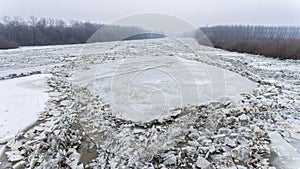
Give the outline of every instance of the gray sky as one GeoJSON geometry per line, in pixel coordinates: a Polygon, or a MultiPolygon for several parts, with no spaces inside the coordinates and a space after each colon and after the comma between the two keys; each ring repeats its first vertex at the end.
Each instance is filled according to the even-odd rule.
{"type": "Polygon", "coordinates": [[[105,0],[47,0],[0,0],[0,15],[19,16],[27,18],[31,15],[34,15],[38,17],[43,17],[60,18],[68,21],[69,19],[82,20],[87,20],[95,22],[110,23],[121,18],[135,14],[149,12],[162,13],[172,15],[184,19],[197,26],[224,24],[246,24],[281,25],[300,25],[300,0],[180,0],[105,0]]]}

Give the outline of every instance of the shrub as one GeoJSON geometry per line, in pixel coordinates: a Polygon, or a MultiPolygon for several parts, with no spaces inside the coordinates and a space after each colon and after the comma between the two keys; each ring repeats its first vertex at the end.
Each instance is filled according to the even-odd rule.
{"type": "MultiPolygon", "coordinates": [[[[300,59],[300,28],[294,27],[265,27],[257,26],[259,27],[251,26],[219,26],[206,28],[201,29],[205,35],[209,38],[214,47],[224,49],[229,51],[242,52],[263,55],[269,57],[284,59],[300,59]]],[[[197,41],[201,44],[200,39],[196,34],[197,41]]]]}
{"type": "Polygon", "coordinates": [[[13,41],[6,39],[4,36],[0,35],[0,49],[12,49],[17,48],[19,47],[17,43],[13,41]]]}

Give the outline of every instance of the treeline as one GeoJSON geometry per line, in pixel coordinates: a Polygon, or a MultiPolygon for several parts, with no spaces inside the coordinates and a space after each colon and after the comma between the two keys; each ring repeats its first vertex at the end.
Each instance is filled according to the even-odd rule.
{"type": "MultiPolygon", "coordinates": [[[[0,35],[3,37],[1,38],[12,42],[15,44],[22,46],[47,45],[66,44],[79,43],[83,43],[96,31],[104,25],[98,24],[94,24],[86,22],[79,22],[75,21],[70,23],[66,23],[65,21],[59,19],[43,18],[39,18],[32,16],[27,20],[20,17],[13,17],[3,16],[0,25],[0,35]]],[[[0,48],[8,48],[6,43],[1,43],[0,48]]]]}
{"type": "Polygon", "coordinates": [[[136,34],[128,37],[122,40],[129,40],[144,39],[154,39],[163,38],[167,37],[163,34],[155,33],[139,33],[141,34],[136,34]]]}
{"type": "Polygon", "coordinates": [[[32,16],[26,20],[20,17],[11,17],[5,16],[1,18],[0,25],[0,49],[16,48],[19,46],[52,45],[65,44],[85,43],[88,39],[90,43],[91,42],[122,40],[133,35],[146,32],[140,28],[136,27],[126,27],[114,25],[106,25],[94,23],[87,22],[75,21],[66,22],[62,20],[58,19],[44,18],[39,18],[32,16]],[[93,36],[94,39],[90,40],[89,39],[96,31],[100,29],[101,27],[101,31],[97,32],[97,36],[93,36]]]}
{"type": "MultiPolygon", "coordinates": [[[[211,42],[216,48],[221,48],[226,50],[239,52],[243,52],[262,55],[269,57],[284,59],[300,59],[300,27],[278,27],[256,26],[215,26],[213,27],[205,27],[200,29],[208,38],[211,42]]],[[[196,32],[196,37],[200,44],[204,36],[200,32],[196,32]]]]}

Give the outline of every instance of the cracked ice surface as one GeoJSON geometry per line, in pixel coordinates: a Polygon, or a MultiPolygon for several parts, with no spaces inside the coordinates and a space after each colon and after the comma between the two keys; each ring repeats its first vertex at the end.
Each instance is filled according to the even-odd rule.
{"type": "Polygon", "coordinates": [[[76,82],[84,86],[89,85],[91,89],[95,91],[104,99],[112,104],[113,112],[117,114],[122,111],[121,116],[126,119],[136,121],[150,121],[168,114],[170,109],[183,106],[189,104],[197,104],[211,101],[223,97],[238,97],[241,93],[250,91],[257,86],[254,82],[236,73],[220,68],[195,61],[173,56],[143,56],[134,58],[120,60],[112,62],[107,62],[93,67],[87,71],[78,72],[74,77],[76,82]]]}
{"type": "Polygon", "coordinates": [[[48,94],[44,92],[47,88],[46,87],[46,78],[50,76],[47,73],[42,75],[35,75],[24,77],[5,80],[0,80],[0,118],[1,116],[0,125],[0,140],[11,136],[16,134],[30,125],[36,121],[38,117],[40,112],[44,109],[45,105],[44,105],[48,99],[48,94]]]}

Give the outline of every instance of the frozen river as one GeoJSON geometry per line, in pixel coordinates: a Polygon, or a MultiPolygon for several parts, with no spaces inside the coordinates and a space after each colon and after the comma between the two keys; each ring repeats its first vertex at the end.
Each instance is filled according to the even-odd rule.
{"type": "Polygon", "coordinates": [[[299,168],[300,138],[299,105],[299,61],[274,59],[261,56],[228,52],[199,45],[192,39],[181,39],[185,44],[167,38],[163,39],[101,43],[81,45],[68,45],[37,47],[25,47],[20,49],[0,51],[0,96],[0,168],[12,168],[15,163],[8,161],[14,159],[19,164],[36,165],[32,168],[47,168],[61,165],[74,167],[107,168],[113,167],[138,168],[152,164],[157,168],[162,164],[168,168],[180,164],[186,168],[194,168],[202,162],[216,168],[269,168],[273,166],[280,168],[299,168]],[[24,132],[24,129],[31,124],[35,125],[24,132]],[[34,123],[38,118],[42,111],[39,123],[34,123]],[[158,121],[147,122],[158,118],[164,118],[158,121]],[[169,117],[173,113],[181,115],[169,117]],[[64,146],[56,143],[69,143],[64,146]],[[185,108],[172,110],[187,105],[185,108]],[[60,157],[67,157],[62,162],[60,157]],[[111,111],[119,117],[111,115],[111,111]],[[80,131],[86,136],[82,138],[80,131]],[[221,99],[227,96],[231,99],[221,99]],[[80,148],[77,153],[78,144],[80,148]],[[38,75],[31,74],[42,73],[38,75]]]}
{"type": "Polygon", "coordinates": [[[78,83],[85,86],[87,85],[98,94],[106,101],[111,103],[113,112],[128,120],[139,121],[150,121],[164,116],[168,116],[170,110],[179,107],[189,104],[195,105],[206,102],[212,101],[222,97],[234,97],[237,99],[241,93],[250,91],[256,87],[256,83],[249,80],[236,73],[203,63],[174,56],[142,56],[136,58],[124,59],[116,61],[106,62],[102,64],[93,66],[90,70],[77,72],[74,76],[74,80],[78,83]]]}
{"type": "Polygon", "coordinates": [[[38,118],[40,113],[44,110],[45,104],[48,99],[48,95],[45,91],[47,90],[47,86],[46,82],[47,78],[51,76],[48,74],[44,74],[40,75],[35,75],[5,80],[0,80],[0,131],[0,140],[7,137],[11,137],[15,135],[27,127],[35,122],[38,118]]]}

